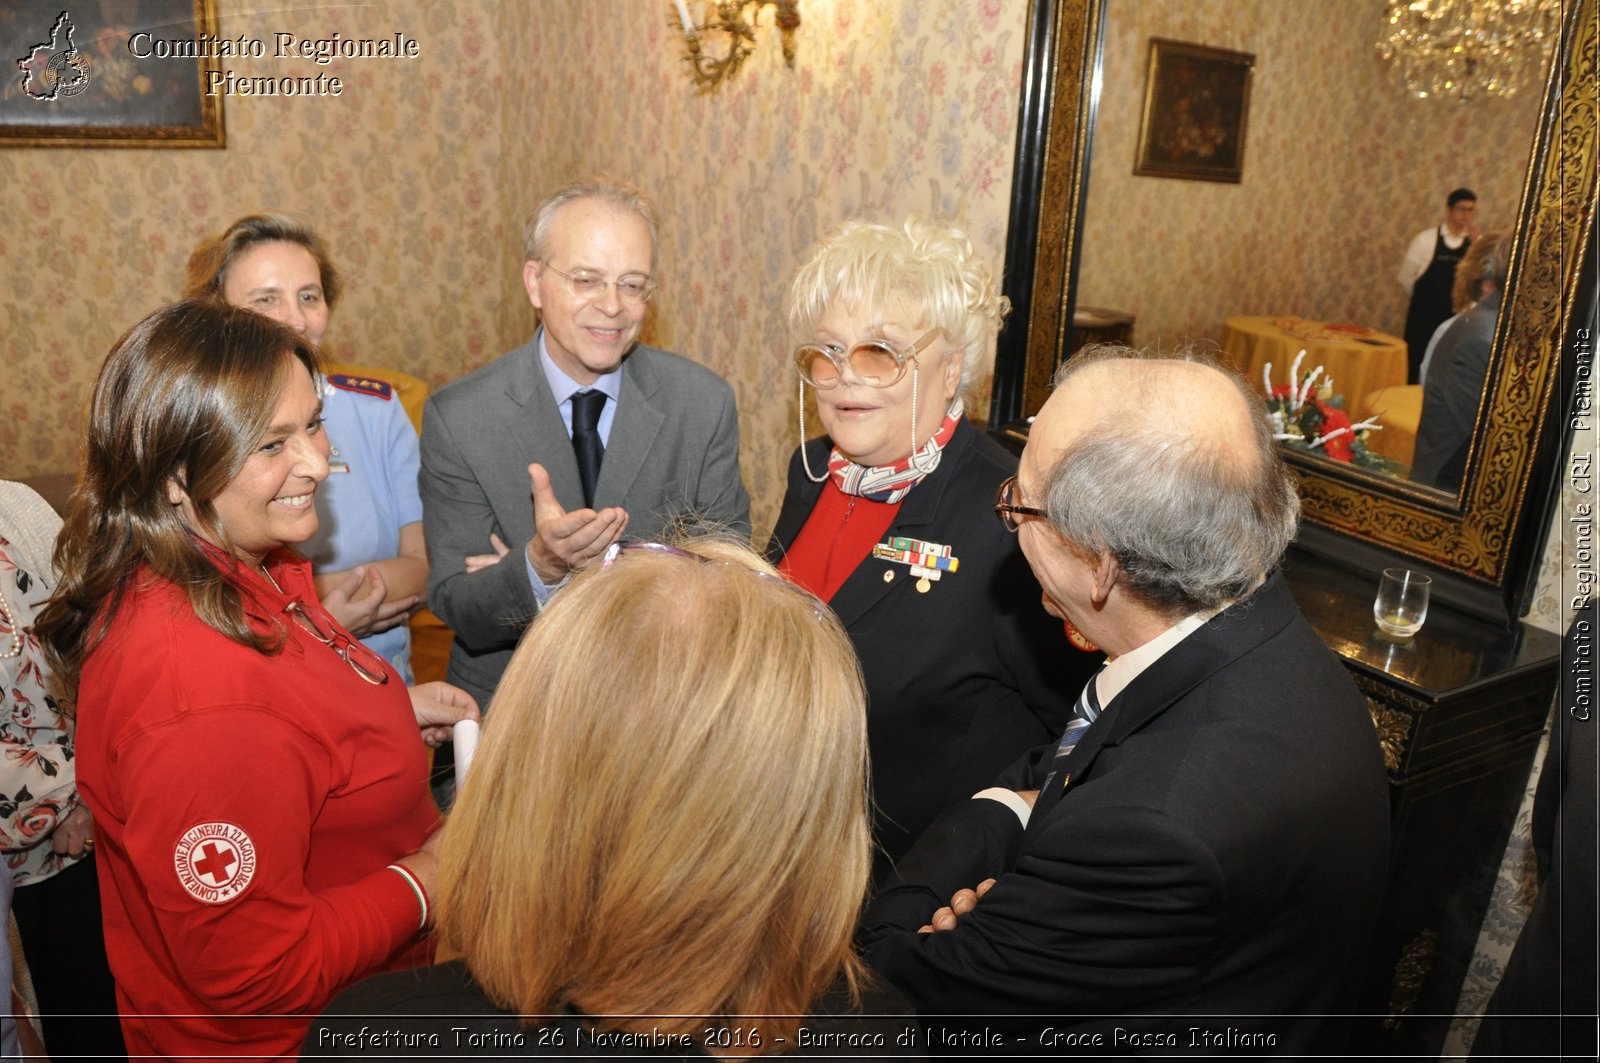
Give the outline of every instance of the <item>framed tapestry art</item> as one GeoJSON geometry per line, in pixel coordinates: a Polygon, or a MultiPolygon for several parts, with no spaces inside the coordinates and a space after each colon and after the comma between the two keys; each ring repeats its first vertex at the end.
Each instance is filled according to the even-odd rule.
{"type": "Polygon", "coordinates": [[[1151,38],[1143,109],[1134,175],[1239,183],[1241,178],[1254,55],[1160,38],[1151,38]]]}
{"type": "Polygon", "coordinates": [[[3,5],[0,15],[0,147],[225,147],[220,94],[207,92],[208,76],[216,66],[216,0],[97,0],[3,5]]]}

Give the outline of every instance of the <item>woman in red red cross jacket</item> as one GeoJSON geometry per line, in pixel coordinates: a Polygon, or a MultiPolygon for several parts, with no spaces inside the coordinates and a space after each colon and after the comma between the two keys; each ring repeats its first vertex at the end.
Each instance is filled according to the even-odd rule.
{"type": "Polygon", "coordinates": [[[309,565],[292,548],[316,531],[315,493],[329,471],[313,349],[292,331],[249,311],[194,300],[159,310],[130,330],[108,355],[90,401],[83,473],[66,513],[57,556],[62,580],[35,627],[76,714],[79,786],[95,816],[107,945],[130,1055],[219,1056],[293,1054],[312,1014],[346,984],[374,972],[427,962],[428,896],[436,864],[431,845],[439,817],[426,785],[427,746],[477,709],[468,696],[442,683],[408,689],[388,664],[341,628],[317,599],[309,565]]]}

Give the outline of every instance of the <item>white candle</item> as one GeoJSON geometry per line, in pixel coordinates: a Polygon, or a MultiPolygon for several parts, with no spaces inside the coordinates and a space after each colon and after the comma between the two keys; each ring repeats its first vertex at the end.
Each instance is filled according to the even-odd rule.
{"type": "Polygon", "coordinates": [[[676,10],[686,36],[693,36],[695,31],[684,0],[674,0],[676,10]]]}
{"type": "Polygon", "coordinates": [[[473,720],[462,720],[453,725],[452,732],[456,786],[460,788],[472,760],[479,734],[479,723],[473,720]]]}

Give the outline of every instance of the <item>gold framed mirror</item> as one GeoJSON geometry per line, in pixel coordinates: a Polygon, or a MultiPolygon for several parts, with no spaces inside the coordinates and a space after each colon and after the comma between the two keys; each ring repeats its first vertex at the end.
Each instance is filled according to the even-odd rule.
{"type": "MultiPolygon", "coordinates": [[[[1299,546],[1363,572],[1375,572],[1399,554],[1435,574],[1437,596],[1467,611],[1505,624],[1522,615],[1558,481],[1574,353],[1595,315],[1593,229],[1597,165],[1597,0],[1577,0],[1568,6],[1528,152],[1529,166],[1521,194],[1511,234],[1511,266],[1463,484],[1453,493],[1291,449],[1285,451],[1300,484],[1305,512],[1299,546]]],[[[1016,308],[997,355],[990,429],[1014,442],[1026,438],[1026,419],[1041,405],[1056,365],[1094,333],[1078,302],[1084,224],[1102,73],[1107,0],[1034,0],[1030,16],[1007,255],[1007,292],[1016,308]]],[[[1261,79],[1251,124],[1271,122],[1270,82],[1261,79]]],[[[1374,251],[1374,272],[1388,273],[1388,247],[1374,251]]],[[[1251,147],[1245,177],[1247,191],[1251,167],[1272,165],[1251,147]]],[[[1154,216],[1146,234],[1130,234],[1158,243],[1162,217],[1154,216]]],[[[1379,5],[1369,5],[1376,36],[1379,5]]],[[[1420,106],[1453,106],[1447,101],[1427,100],[1420,106]]],[[[1206,42],[1239,47],[1238,39],[1206,42]]],[[[1271,76],[1264,62],[1256,77],[1271,76]]]]}

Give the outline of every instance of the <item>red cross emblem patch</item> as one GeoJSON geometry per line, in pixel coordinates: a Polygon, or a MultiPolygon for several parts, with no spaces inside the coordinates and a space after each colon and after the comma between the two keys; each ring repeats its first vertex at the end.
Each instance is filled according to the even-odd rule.
{"type": "Polygon", "coordinates": [[[256,867],[256,852],[250,837],[239,827],[224,821],[199,824],[185,831],[178,841],[174,853],[175,869],[180,883],[190,895],[207,904],[224,904],[243,893],[253,878],[256,867]]]}

